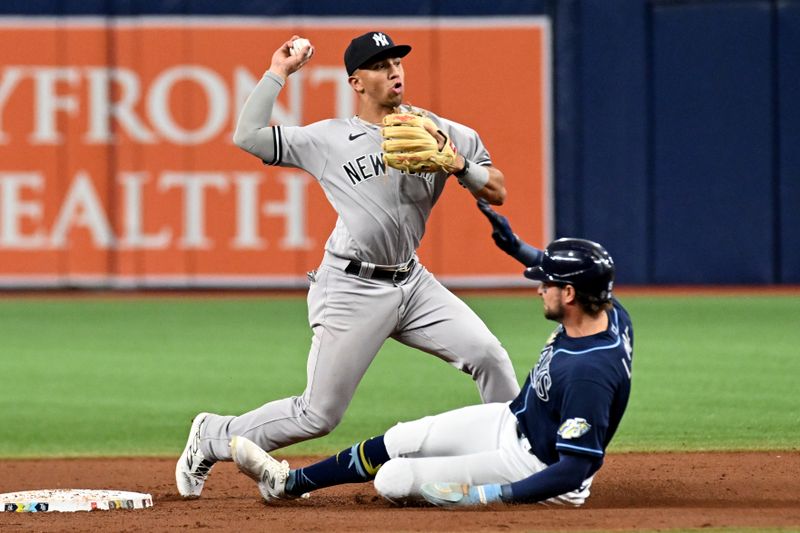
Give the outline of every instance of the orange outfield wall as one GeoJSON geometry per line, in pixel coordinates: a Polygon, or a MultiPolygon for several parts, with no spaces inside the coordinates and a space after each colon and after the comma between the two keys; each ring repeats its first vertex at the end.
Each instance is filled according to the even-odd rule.
{"type": "MultiPolygon", "coordinates": [[[[293,25],[271,22],[164,19],[109,19],[105,23],[65,19],[30,22],[0,21],[0,285],[215,285],[300,286],[317,263],[336,216],[315,180],[299,170],[266,167],[230,143],[242,102],[268,66],[272,52],[294,32],[310,39],[317,49],[313,60],[289,80],[273,116],[281,124],[307,124],[321,119],[355,114],[355,100],[342,65],[342,52],[351,38],[373,28],[388,32],[396,42],[414,46],[405,63],[407,79],[406,101],[477,129],[506,180],[509,201],[499,210],[510,218],[519,236],[540,247],[550,238],[549,31],[544,18],[488,23],[465,19],[356,26],[322,21],[293,25]]],[[[433,213],[419,253],[423,262],[440,278],[454,285],[504,285],[520,283],[521,266],[494,247],[488,225],[469,194],[452,179],[433,213]]]]}

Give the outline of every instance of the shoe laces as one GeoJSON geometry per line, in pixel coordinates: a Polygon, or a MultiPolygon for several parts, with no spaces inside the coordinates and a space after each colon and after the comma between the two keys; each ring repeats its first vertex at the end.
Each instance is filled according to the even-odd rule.
{"type": "Polygon", "coordinates": [[[290,471],[290,467],[288,461],[284,460],[280,462],[280,468],[278,472],[279,479],[281,482],[285,482],[289,475],[290,471]]]}
{"type": "Polygon", "coordinates": [[[288,461],[284,460],[280,462],[269,456],[267,456],[267,460],[271,467],[265,468],[261,480],[266,482],[267,472],[271,471],[276,482],[283,484],[288,478],[290,471],[290,467],[288,461]]]}
{"type": "Polygon", "coordinates": [[[187,458],[189,465],[188,475],[196,479],[201,481],[208,477],[210,469],[214,465],[214,461],[211,461],[205,458],[204,455],[200,450],[200,442],[199,431],[196,436],[187,458]]]}
{"type": "Polygon", "coordinates": [[[204,480],[209,474],[211,468],[214,464],[212,461],[202,460],[196,467],[190,470],[189,475],[196,479],[200,480],[204,480]]]}

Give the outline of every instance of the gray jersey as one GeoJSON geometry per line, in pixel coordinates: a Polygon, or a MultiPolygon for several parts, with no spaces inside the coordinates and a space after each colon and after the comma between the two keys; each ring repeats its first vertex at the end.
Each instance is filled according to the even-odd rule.
{"type": "MultiPolygon", "coordinates": [[[[441,194],[448,176],[445,172],[410,174],[386,166],[382,160],[380,127],[354,117],[348,119],[328,119],[304,127],[272,126],[275,158],[264,162],[273,165],[302,168],[317,179],[339,217],[324,249],[337,256],[383,265],[396,265],[406,262],[413,257],[423,235],[429,214],[441,194]]],[[[490,157],[478,134],[472,129],[429,113],[430,118],[450,137],[463,156],[480,165],[491,165],[490,157]]]]}

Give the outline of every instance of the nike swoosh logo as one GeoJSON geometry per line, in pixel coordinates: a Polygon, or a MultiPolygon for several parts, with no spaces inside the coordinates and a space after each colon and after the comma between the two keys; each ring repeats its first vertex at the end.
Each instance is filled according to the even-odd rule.
{"type": "Polygon", "coordinates": [[[364,133],[356,134],[352,134],[352,132],[349,136],[349,140],[352,141],[364,135],[366,135],[366,132],[362,132],[364,133]]]}

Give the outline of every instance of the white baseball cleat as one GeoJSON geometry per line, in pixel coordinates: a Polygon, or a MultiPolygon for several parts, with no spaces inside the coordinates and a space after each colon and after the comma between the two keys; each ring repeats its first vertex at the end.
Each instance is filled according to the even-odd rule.
{"type": "Polygon", "coordinates": [[[200,427],[209,413],[200,413],[193,420],[185,448],[176,465],[175,474],[178,491],[183,498],[198,498],[202,492],[204,484],[215,461],[207,460],[200,449],[200,427]]]}
{"type": "Polygon", "coordinates": [[[247,438],[240,436],[234,436],[230,443],[232,457],[240,471],[257,482],[259,490],[264,500],[268,502],[275,499],[293,499],[296,497],[285,494],[285,486],[290,470],[288,462],[284,460],[280,462],[273,458],[269,454],[247,438]]]}

